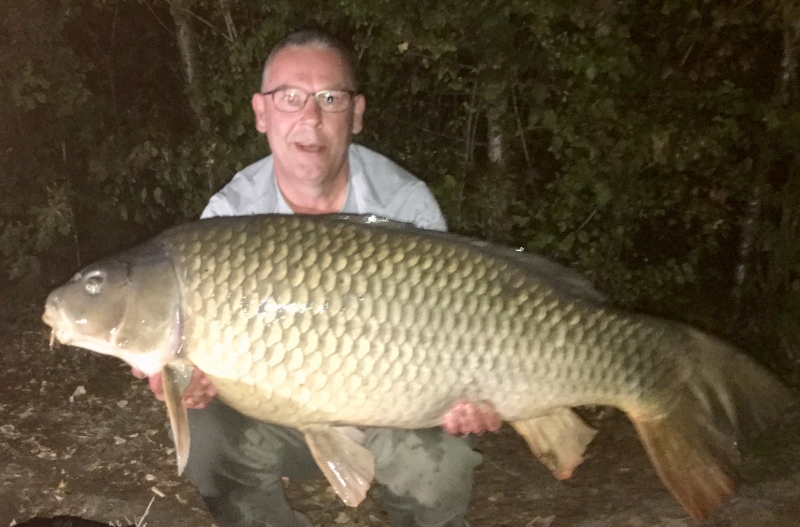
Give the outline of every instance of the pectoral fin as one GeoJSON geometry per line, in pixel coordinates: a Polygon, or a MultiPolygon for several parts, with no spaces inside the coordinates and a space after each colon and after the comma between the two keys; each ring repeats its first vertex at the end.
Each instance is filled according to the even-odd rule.
{"type": "Polygon", "coordinates": [[[548,414],[523,421],[511,422],[512,426],[522,435],[533,452],[542,463],[549,468],[558,479],[568,479],[576,467],[582,462],[585,449],[597,432],[590,427],[576,414],[569,408],[556,408],[548,414]]]}
{"type": "Polygon", "coordinates": [[[372,453],[354,439],[352,433],[347,433],[330,425],[318,424],[306,426],[303,430],[306,441],[315,460],[332,487],[345,504],[355,507],[364,499],[374,477],[374,459],[372,453]]]}
{"type": "Polygon", "coordinates": [[[178,475],[182,474],[188,459],[190,447],[190,437],[187,410],[181,403],[183,391],[186,385],[185,376],[185,367],[181,364],[166,364],[162,370],[162,383],[168,415],[174,438],[177,461],[178,475]]]}

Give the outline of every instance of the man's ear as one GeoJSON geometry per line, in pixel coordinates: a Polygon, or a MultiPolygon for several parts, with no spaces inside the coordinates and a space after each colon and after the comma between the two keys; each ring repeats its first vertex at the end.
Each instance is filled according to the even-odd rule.
{"type": "Polygon", "coordinates": [[[256,129],[261,133],[266,133],[267,129],[267,108],[266,97],[260,93],[255,93],[251,100],[251,105],[254,113],[256,129]]]}
{"type": "Polygon", "coordinates": [[[354,109],[353,122],[351,130],[352,134],[359,134],[363,127],[363,116],[365,111],[366,101],[364,95],[359,94],[354,97],[354,109]]]}

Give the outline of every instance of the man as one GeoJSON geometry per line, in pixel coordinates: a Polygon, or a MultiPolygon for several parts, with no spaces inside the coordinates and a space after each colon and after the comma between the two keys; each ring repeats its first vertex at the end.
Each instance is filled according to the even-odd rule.
{"type": "MultiPolygon", "coordinates": [[[[240,171],[225,188],[212,197],[201,217],[270,213],[369,213],[442,231],[447,227],[438,205],[425,184],[383,156],[351,142],[352,135],[361,132],[366,98],[357,92],[354,58],[342,44],[324,33],[300,32],[289,36],[274,47],[265,64],[261,90],[251,98],[257,130],[266,135],[273,154],[240,171]]],[[[219,527],[289,527],[311,525],[307,517],[291,510],[284,495],[281,476],[300,479],[322,475],[298,431],[249,419],[213,398],[216,391],[198,369],[182,399],[188,408],[192,443],[186,472],[196,485],[219,527]]],[[[472,471],[482,458],[462,440],[437,429],[420,430],[368,429],[366,446],[375,454],[377,483],[392,526],[462,526],[472,487],[472,471]]],[[[445,420],[446,428],[453,433],[497,428],[500,424],[491,418],[470,420],[476,409],[467,403],[454,409],[445,420]]],[[[151,388],[162,399],[158,375],[150,378],[151,388]]]]}

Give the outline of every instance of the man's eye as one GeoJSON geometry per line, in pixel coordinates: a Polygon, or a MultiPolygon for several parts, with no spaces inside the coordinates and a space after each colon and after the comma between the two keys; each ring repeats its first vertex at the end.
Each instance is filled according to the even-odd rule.
{"type": "Polygon", "coordinates": [[[292,103],[296,102],[301,98],[296,90],[288,90],[283,92],[283,99],[287,102],[292,103]]]}

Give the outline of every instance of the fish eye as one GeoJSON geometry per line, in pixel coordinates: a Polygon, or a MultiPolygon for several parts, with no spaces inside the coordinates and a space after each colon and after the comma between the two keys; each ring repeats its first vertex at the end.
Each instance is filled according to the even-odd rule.
{"type": "Polygon", "coordinates": [[[89,273],[86,277],[84,281],[84,286],[86,291],[91,295],[96,295],[100,293],[104,282],[106,277],[104,272],[97,270],[89,273]]]}

